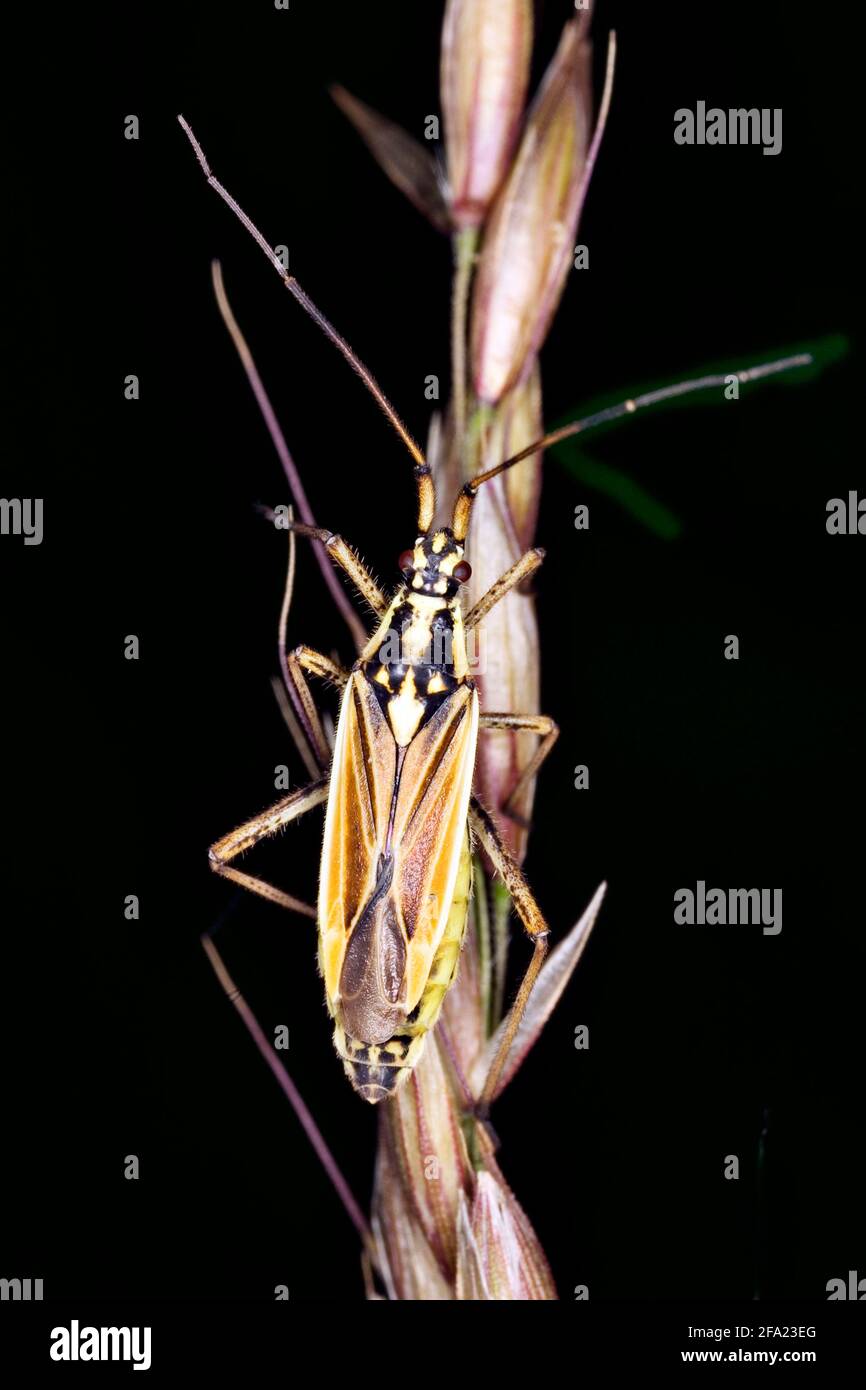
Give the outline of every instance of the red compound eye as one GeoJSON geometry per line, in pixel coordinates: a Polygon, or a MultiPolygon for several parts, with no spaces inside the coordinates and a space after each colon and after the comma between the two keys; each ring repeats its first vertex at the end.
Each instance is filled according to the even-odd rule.
{"type": "Polygon", "coordinates": [[[410,549],[406,549],[400,555],[398,561],[398,567],[401,572],[405,573],[414,569],[414,551],[410,549]]]}
{"type": "Polygon", "coordinates": [[[468,581],[472,573],[471,565],[464,559],[458,562],[453,571],[453,578],[459,583],[464,583],[468,581]]]}

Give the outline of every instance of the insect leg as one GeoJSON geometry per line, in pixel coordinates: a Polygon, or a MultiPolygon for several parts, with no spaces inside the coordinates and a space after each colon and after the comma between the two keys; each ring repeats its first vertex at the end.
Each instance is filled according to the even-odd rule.
{"type": "Polygon", "coordinates": [[[291,793],[264,812],[233,830],[212,845],[209,851],[209,859],[212,870],[218,874],[272,902],[316,920],[316,909],[255,876],[247,874],[232,866],[232,861],[263,839],[273,835],[313,807],[324,801],[328,794],[328,778],[325,777],[291,793]]]}
{"type": "Polygon", "coordinates": [[[520,775],[502,809],[503,813],[516,820],[521,820],[514,813],[513,808],[526,786],[537,774],[541,766],[550,753],[559,736],[559,727],[551,717],[541,714],[491,713],[481,713],[480,728],[535,732],[542,738],[534,754],[520,775]]]}
{"type": "Polygon", "coordinates": [[[287,685],[297,717],[314,752],[321,771],[326,771],[330,763],[330,751],[312,694],[304,675],[305,670],[324,679],[330,679],[340,687],[344,686],[350,673],[326,656],[302,644],[290,652],[281,654],[285,657],[284,671],[287,685]]]}
{"type": "Polygon", "coordinates": [[[305,645],[298,645],[288,657],[289,662],[295,661],[308,672],[324,680],[329,680],[341,688],[346,684],[350,676],[350,671],[327,656],[305,645]]]}
{"type": "Polygon", "coordinates": [[[534,951],[507,1019],[498,1050],[491,1066],[476,1108],[476,1115],[485,1121],[501,1074],[525,1010],[530,995],[546,955],[549,929],[522,872],[505,845],[493,820],[474,796],[470,806],[470,823],[496,870],[501,875],[523,925],[534,945],[534,951]]]}
{"type": "MultiPolygon", "coordinates": [[[[314,781],[329,765],[329,752],[319,716],[301,670],[302,665],[313,673],[333,680],[339,685],[345,683],[349,675],[328,658],[305,646],[298,646],[292,654],[287,653],[287,627],[294,589],[296,541],[294,531],[289,531],[289,562],[278,628],[278,656],[285,689],[275,682],[275,694],[285,721],[310,776],[314,781]]],[[[289,516],[293,521],[293,513],[290,507],[289,516]]],[[[333,572],[328,568],[328,574],[333,578],[333,572]]]]}
{"type": "Polygon", "coordinates": [[[527,551],[496,581],[468,612],[464,620],[464,626],[468,630],[476,626],[505,595],[529,577],[539,568],[545,556],[545,551],[539,547],[527,551]]]}
{"type": "Polygon", "coordinates": [[[325,528],[309,526],[301,523],[288,522],[285,527],[297,534],[323,543],[334,561],[342,567],[373,610],[378,618],[383,617],[388,607],[388,601],[359,557],[343,538],[325,528]]]}

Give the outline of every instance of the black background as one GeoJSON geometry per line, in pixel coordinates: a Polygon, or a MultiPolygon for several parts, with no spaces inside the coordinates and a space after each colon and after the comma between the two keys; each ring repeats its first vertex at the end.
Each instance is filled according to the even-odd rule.
{"type": "MultiPolygon", "coordinates": [[[[389,582],[398,552],[413,540],[413,492],[406,456],[356,379],[291,301],[257,249],[205,184],[173,116],[186,113],[220,175],[273,242],[289,245],[293,271],[369,363],[418,436],[426,434],[425,375],[448,376],[449,247],[384,179],[326,93],[337,80],[418,134],[438,107],[439,4],[303,4],[280,12],[263,2],[44,17],[12,53],[22,91],[9,116],[13,386],[6,415],[18,437],[4,452],[3,495],[45,497],[45,543],[36,549],[4,537],[4,951],[6,962],[4,1274],[45,1278],[46,1294],[266,1300],[285,1282],[293,1300],[360,1300],[357,1241],[295,1121],[211,975],[197,938],[234,900],[207,872],[206,845],[272,799],[275,763],[303,776],[270,692],[285,550],[252,505],[286,500],[278,464],[211,295],[210,258],[220,257],[228,289],[321,522],[345,533],[389,582]],[[123,920],[125,894],[140,894],[141,921],[123,920]],[[125,634],[141,637],[141,660],[123,660],[125,634]],[[140,402],[122,399],[128,372],[141,377],[140,402]],[[124,1155],[139,1155],[141,1180],[123,1180],[124,1155]],[[127,113],[141,119],[140,141],[122,139],[127,113]]],[[[637,420],[591,445],[595,456],[635,477],[684,521],[681,538],[666,543],[547,459],[539,538],[549,553],[539,584],[545,706],[564,732],[542,776],[527,870],[556,933],[566,930],[603,877],[610,893],[583,964],[532,1057],[496,1110],[502,1165],[547,1250],[562,1297],[584,1282],[593,1299],[823,1298],[827,1279],[866,1269],[862,1198],[863,770],[863,538],[826,535],[826,499],[865,487],[856,354],[815,379],[637,420]],[[784,930],[675,928],[671,894],[701,878],[710,885],[783,887],[784,930]],[[573,791],[574,764],[590,765],[591,791],[573,791]],[[740,635],[740,662],[722,660],[725,634],[740,635]],[[740,1155],[740,1182],[723,1181],[724,1155],[740,1155]],[[573,531],[573,508],[590,504],[590,532],[573,531]],[[763,1189],[755,1181],[760,1132],[767,1126],[763,1189]],[[590,1051],[573,1050],[576,1024],[590,1025],[590,1051]]],[[[600,392],[681,376],[708,360],[739,362],[828,333],[852,334],[857,130],[844,32],[830,7],[600,4],[594,24],[599,91],[607,27],[618,29],[619,59],[611,118],[581,225],[592,268],[572,275],[542,361],[547,417],[557,420],[600,392]],[[673,111],[697,103],[784,108],[783,153],[673,145],[673,111]]],[[[376,1117],[353,1097],[332,1050],[310,927],[244,895],[219,935],[221,951],[265,1028],[291,1027],[290,1068],[363,1205],[370,1194],[376,1117]]],[[[310,553],[302,552],[289,638],[350,650],[310,553]]],[[[302,896],[313,894],[320,826],[313,815],[256,862],[302,896]]],[[[572,7],[550,0],[538,12],[536,80],[572,7]]]]}

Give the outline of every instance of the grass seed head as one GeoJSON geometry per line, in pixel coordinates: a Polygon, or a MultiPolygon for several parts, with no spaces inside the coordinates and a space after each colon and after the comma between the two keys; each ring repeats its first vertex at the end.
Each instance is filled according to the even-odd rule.
{"type": "Polygon", "coordinates": [[[442,36],[441,99],[445,130],[452,219],[457,228],[480,226],[508,168],[522,118],[529,74],[533,25],[531,0],[448,0],[442,36]]]}

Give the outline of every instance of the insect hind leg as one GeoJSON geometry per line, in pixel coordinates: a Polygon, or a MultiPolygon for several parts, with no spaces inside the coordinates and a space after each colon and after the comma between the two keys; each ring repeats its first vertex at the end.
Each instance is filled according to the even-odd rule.
{"type": "Polygon", "coordinates": [[[534,985],[546,956],[549,928],[521,870],[505,845],[492,818],[474,796],[470,805],[470,822],[476,835],[504,882],[527,934],[533,942],[534,950],[506,1022],[496,1055],[491,1065],[475,1109],[476,1117],[486,1122],[492,1100],[496,1097],[500,1077],[516,1036],[534,985]]]}
{"type": "Polygon", "coordinates": [[[526,829],[527,822],[516,810],[526,786],[537,776],[541,766],[550,754],[559,736],[559,726],[551,717],[543,714],[526,714],[486,712],[481,714],[479,728],[490,730],[511,730],[517,732],[524,731],[538,734],[541,740],[530,760],[519,776],[502,808],[502,813],[526,829]]]}

